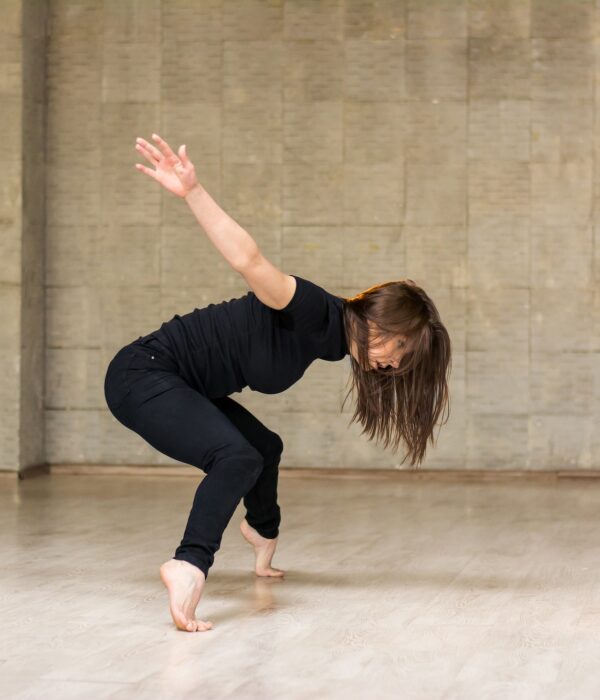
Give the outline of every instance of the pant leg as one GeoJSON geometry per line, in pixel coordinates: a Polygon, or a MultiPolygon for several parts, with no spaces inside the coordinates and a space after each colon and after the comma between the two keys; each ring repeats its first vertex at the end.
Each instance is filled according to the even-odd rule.
{"type": "Polygon", "coordinates": [[[183,537],[173,558],[185,560],[199,567],[207,577],[216,552],[220,547],[222,535],[240,501],[255,483],[263,468],[263,456],[212,402],[176,375],[150,372],[138,372],[134,381],[130,382],[125,399],[113,403],[111,410],[119,421],[135,432],[156,449],[174,459],[201,468],[206,474],[197,488],[183,537]]]}
{"type": "Polygon", "coordinates": [[[229,419],[246,439],[263,457],[264,466],[256,482],[244,497],[244,504],[246,508],[246,521],[264,537],[269,538],[274,538],[278,537],[281,518],[280,508],[277,501],[278,469],[284,445],[279,435],[269,429],[247,409],[230,397],[210,399],[229,419]]]}

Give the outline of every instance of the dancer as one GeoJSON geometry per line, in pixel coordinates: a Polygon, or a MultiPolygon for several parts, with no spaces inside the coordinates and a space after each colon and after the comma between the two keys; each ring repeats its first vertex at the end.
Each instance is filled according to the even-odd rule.
{"type": "Polygon", "coordinates": [[[104,386],[107,405],[117,420],[167,456],[200,469],[206,474],[197,488],[183,537],[172,558],[160,566],[160,576],[168,591],[171,617],[179,630],[200,631],[212,629],[212,622],[196,619],[196,608],[224,531],[241,499],[247,512],[239,527],[255,553],[255,575],[281,577],[285,572],[272,566],[282,515],[277,500],[278,468],[284,445],[281,437],[230,396],[246,387],[267,394],[281,393],[300,379],[313,360],[339,361],[349,355],[353,382],[347,396],[356,390],[356,409],[350,421],[359,420],[370,439],[383,437],[385,447],[396,449],[403,440],[412,464],[421,464],[438,419],[449,402],[447,377],[451,361],[451,340],[430,297],[410,279],[382,282],[351,297],[335,296],[311,280],[280,271],[264,256],[249,233],[224,212],[199,182],[184,145],[175,153],[159,135],[151,135],[156,145],[138,137],[136,147],[153,167],[136,164],[136,168],[187,203],[210,239],[234,270],[243,276],[251,289],[247,295],[174,316],[155,330],[121,348],[108,366],[104,386]]]}

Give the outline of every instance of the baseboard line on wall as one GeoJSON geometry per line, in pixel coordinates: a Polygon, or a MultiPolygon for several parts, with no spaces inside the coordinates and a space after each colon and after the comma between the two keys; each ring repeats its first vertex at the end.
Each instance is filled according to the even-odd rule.
{"type": "MultiPolygon", "coordinates": [[[[287,467],[280,466],[280,474],[282,478],[319,478],[368,479],[393,481],[420,480],[442,480],[462,482],[471,481],[482,481],[519,480],[553,481],[569,479],[600,479],[600,469],[531,470],[503,469],[429,469],[392,468],[388,469],[375,468],[287,467]]],[[[182,476],[196,478],[204,472],[191,466],[180,465],[114,464],[50,464],[37,466],[20,472],[10,471],[0,471],[0,476],[13,476],[21,479],[36,476],[62,474],[77,475],[182,476]]]]}

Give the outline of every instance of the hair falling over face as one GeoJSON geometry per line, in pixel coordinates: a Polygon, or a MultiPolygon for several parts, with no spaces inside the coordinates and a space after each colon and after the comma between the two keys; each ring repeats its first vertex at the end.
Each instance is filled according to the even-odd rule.
{"type": "Polygon", "coordinates": [[[362,434],[367,433],[369,439],[383,439],[385,448],[398,449],[402,440],[407,448],[407,453],[402,463],[408,458],[413,466],[419,466],[424,458],[429,440],[434,445],[433,431],[441,415],[440,427],[449,419],[449,400],[448,379],[451,367],[451,343],[449,335],[432,300],[414,281],[408,279],[377,284],[351,298],[343,298],[344,327],[348,348],[355,347],[358,361],[351,352],[352,384],[344,400],[344,405],[350,393],[356,392],[356,409],[349,423],[358,420],[363,426],[362,434]],[[373,367],[373,354],[386,343],[386,347],[395,347],[395,339],[403,339],[405,351],[396,366],[381,367],[377,361],[373,367]],[[448,411],[445,421],[443,414],[445,407],[448,411]]]}

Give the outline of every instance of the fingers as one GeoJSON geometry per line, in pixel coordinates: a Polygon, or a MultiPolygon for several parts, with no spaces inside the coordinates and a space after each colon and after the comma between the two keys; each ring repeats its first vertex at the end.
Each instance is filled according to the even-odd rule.
{"type": "Polygon", "coordinates": [[[145,173],[149,175],[158,181],[156,175],[156,171],[152,169],[146,167],[140,164],[136,164],[135,167],[140,171],[145,173]]]}
{"type": "Polygon", "coordinates": [[[153,134],[152,137],[156,142],[162,153],[168,158],[176,162],[178,159],[176,155],[164,140],[156,134],[153,134]]]}
{"type": "Polygon", "coordinates": [[[155,138],[161,149],[160,151],[151,144],[140,137],[136,138],[136,149],[148,159],[155,166],[159,163],[163,155],[170,159],[173,164],[179,161],[187,166],[190,164],[185,145],[180,146],[177,155],[173,152],[166,142],[160,138],[157,134],[153,134],[153,138],[155,138]]]}
{"type": "Polygon", "coordinates": [[[154,147],[143,140],[138,138],[136,145],[136,150],[146,157],[153,165],[157,165],[160,160],[161,156],[160,152],[154,147]]]}
{"type": "Polygon", "coordinates": [[[179,157],[175,154],[165,141],[156,134],[152,134],[152,138],[159,144],[157,148],[140,137],[136,138],[136,150],[141,154],[153,165],[155,169],[150,169],[140,164],[135,165],[136,169],[152,177],[156,180],[160,182],[159,175],[166,168],[173,168],[176,174],[182,177],[187,169],[194,167],[187,156],[185,144],[179,147],[179,157]]]}

